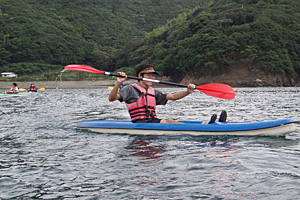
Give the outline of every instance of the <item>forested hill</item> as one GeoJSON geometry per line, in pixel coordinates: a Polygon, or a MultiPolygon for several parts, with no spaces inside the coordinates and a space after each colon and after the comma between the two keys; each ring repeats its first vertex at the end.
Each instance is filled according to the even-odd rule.
{"type": "Polygon", "coordinates": [[[222,82],[238,86],[267,85],[278,85],[290,86],[299,81],[300,71],[300,0],[163,0],[75,0],[0,0],[0,66],[2,71],[13,71],[21,76],[27,74],[45,74],[52,71],[61,70],[64,65],[72,63],[80,63],[92,66],[102,70],[113,71],[121,68],[128,73],[133,73],[135,68],[140,64],[145,62],[154,64],[163,75],[169,76],[176,81],[207,81],[222,82]]]}
{"type": "MultiPolygon", "coordinates": [[[[123,61],[117,66],[135,66],[141,63],[146,62],[154,64],[164,75],[169,76],[174,80],[179,81],[183,79],[201,81],[213,81],[230,83],[233,85],[242,85],[249,86],[262,85],[287,86],[294,85],[299,78],[300,74],[300,0],[220,0],[208,7],[201,7],[187,15],[183,15],[176,19],[150,33],[143,42],[131,52],[125,51],[122,57],[123,61]]],[[[130,71],[131,68],[122,70],[130,71]]]]}
{"type": "Polygon", "coordinates": [[[158,0],[0,0],[0,66],[2,70],[6,70],[13,71],[21,75],[33,73],[40,73],[48,68],[60,68],[64,65],[71,63],[80,63],[89,64],[104,69],[109,69],[113,70],[115,67],[115,57],[128,41],[134,38],[139,39],[154,28],[164,24],[169,20],[175,17],[182,12],[186,12],[198,5],[207,5],[208,0],[166,0],[162,1],[158,0]]]}

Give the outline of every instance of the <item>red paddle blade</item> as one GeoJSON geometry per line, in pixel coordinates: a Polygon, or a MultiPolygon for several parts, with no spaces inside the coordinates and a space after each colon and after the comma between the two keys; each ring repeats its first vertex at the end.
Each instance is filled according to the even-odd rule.
{"type": "Polygon", "coordinates": [[[105,75],[105,72],[104,71],[100,71],[92,67],[84,65],[72,64],[70,65],[65,66],[64,70],[65,69],[67,70],[80,71],[93,73],[97,73],[100,74],[105,75]]]}
{"type": "Polygon", "coordinates": [[[226,99],[230,100],[235,98],[235,93],[232,87],[229,86],[229,85],[217,83],[209,83],[211,84],[207,84],[201,85],[196,87],[196,89],[208,95],[219,98],[226,99]]]}

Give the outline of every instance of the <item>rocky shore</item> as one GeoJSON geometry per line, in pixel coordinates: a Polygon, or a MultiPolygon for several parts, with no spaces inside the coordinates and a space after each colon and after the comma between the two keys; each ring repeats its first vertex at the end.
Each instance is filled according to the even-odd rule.
{"type": "Polygon", "coordinates": [[[198,84],[205,83],[222,83],[230,85],[232,87],[296,87],[300,87],[300,79],[295,77],[295,78],[288,76],[284,73],[270,73],[264,72],[257,66],[252,66],[250,67],[245,64],[235,67],[229,67],[230,69],[228,72],[220,74],[214,75],[208,75],[200,77],[196,77],[192,74],[186,75],[181,82],[185,84],[190,82],[198,84]]]}

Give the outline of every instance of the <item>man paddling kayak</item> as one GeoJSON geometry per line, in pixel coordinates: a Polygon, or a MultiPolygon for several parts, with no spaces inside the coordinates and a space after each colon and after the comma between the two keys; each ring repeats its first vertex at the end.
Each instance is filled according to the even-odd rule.
{"type": "MultiPolygon", "coordinates": [[[[152,88],[152,82],[145,80],[139,80],[138,84],[134,84],[128,85],[124,87],[118,93],[118,90],[124,81],[126,80],[127,76],[124,72],[118,72],[119,76],[120,75],[124,77],[117,77],[117,82],[111,92],[109,96],[109,101],[113,101],[118,100],[125,103],[129,112],[132,122],[143,123],[181,123],[177,120],[171,119],[161,119],[157,118],[156,113],[156,105],[165,105],[168,100],[178,100],[192,93],[195,89],[195,84],[189,84],[186,91],[184,92],[172,94],[167,94],[152,88]]],[[[149,64],[141,64],[137,69],[137,76],[141,78],[150,79],[155,79],[155,75],[159,75],[158,74],[153,66],[149,64]]],[[[208,123],[212,123],[216,121],[217,116],[213,115],[208,123]]]]}

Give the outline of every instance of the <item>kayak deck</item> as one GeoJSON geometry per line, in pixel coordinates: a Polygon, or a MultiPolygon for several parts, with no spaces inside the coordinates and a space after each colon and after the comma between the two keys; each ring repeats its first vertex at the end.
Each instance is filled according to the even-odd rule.
{"type": "Polygon", "coordinates": [[[249,136],[283,136],[287,134],[295,131],[297,122],[292,119],[278,119],[280,120],[275,120],[256,122],[218,122],[210,124],[205,124],[201,121],[180,121],[184,124],[162,123],[133,123],[128,120],[109,120],[87,121],[82,121],[77,124],[78,129],[87,129],[95,132],[106,133],[121,133],[139,135],[186,135],[184,134],[193,135],[226,135],[249,136]]]}

